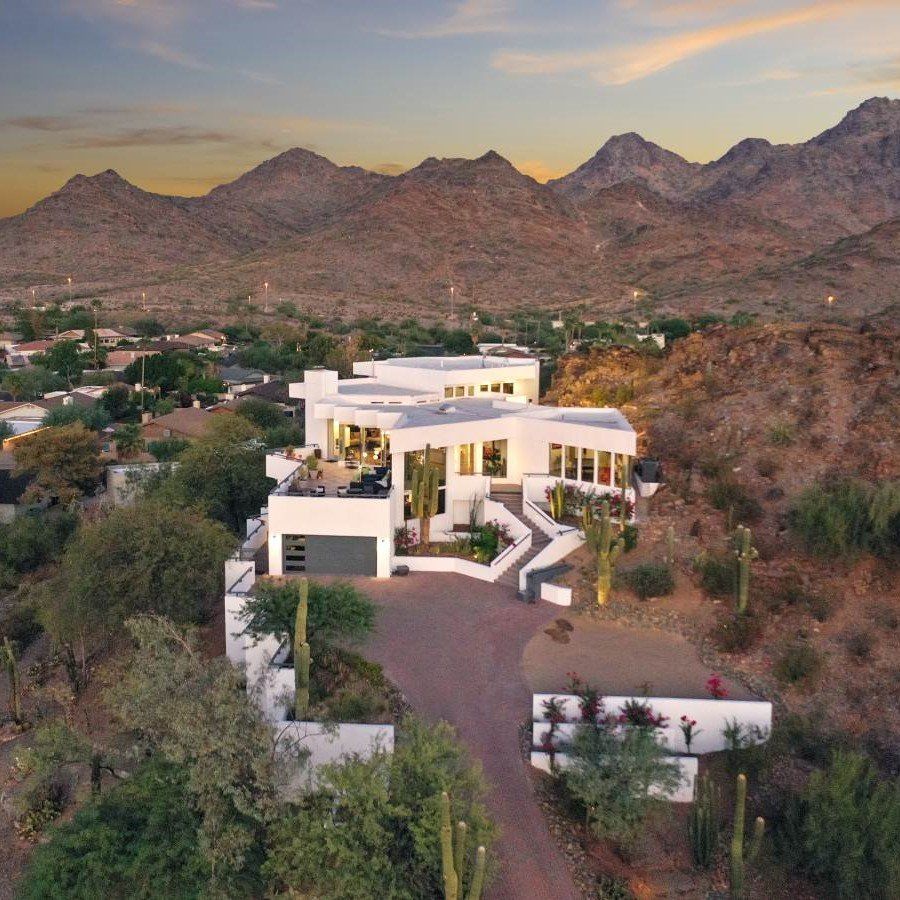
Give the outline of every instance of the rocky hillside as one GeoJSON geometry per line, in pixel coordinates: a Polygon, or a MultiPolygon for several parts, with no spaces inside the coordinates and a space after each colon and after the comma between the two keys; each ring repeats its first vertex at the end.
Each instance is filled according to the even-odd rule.
{"type": "Polygon", "coordinates": [[[639,551],[647,559],[661,559],[668,525],[676,529],[680,576],[679,596],[641,607],[642,613],[680,620],[686,633],[717,635],[716,624],[732,605],[728,593],[719,601],[702,591],[695,560],[703,554],[729,559],[731,528],[741,520],[750,524],[760,557],[753,567],[753,608],[760,632],[746,648],[727,655],[727,664],[763,685],[791,709],[814,716],[821,725],[850,731],[900,767],[900,706],[897,683],[900,654],[900,595],[896,560],[864,554],[844,560],[808,555],[789,526],[789,511],[804,488],[851,477],[874,483],[900,478],[900,333],[894,328],[864,331],[837,326],[770,326],[741,329],[718,327],[676,342],[670,352],[658,359],[620,348],[563,358],[548,399],[559,404],[587,405],[632,396],[622,407],[639,432],[640,453],[662,458],[667,483],[645,509],[639,551]],[[791,647],[810,644],[821,670],[796,684],[776,680],[772,674],[791,647]]]}
{"type": "Polygon", "coordinates": [[[896,223],[900,214],[900,100],[873,98],[849,113],[835,126],[802,144],[773,146],[763,139],[744,139],[720,159],[705,165],[694,164],[632,133],[612,138],[589,160],[565,177],[542,186],[492,151],[476,159],[430,159],[394,178],[336,164],[308,150],[291,149],[201,198],[162,197],[138,189],[109,170],[93,177],[76,176],[56,193],[21,215],[0,221],[0,299],[15,299],[34,286],[45,296],[64,296],[67,275],[75,276],[82,292],[106,294],[110,305],[128,305],[145,290],[161,312],[176,302],[221,316],[225,301],[257,293],[266,280],[277,297],[293,300],[319,314],[378,311],[381,315],[444,315],[451,282],[460,304],[514,308],[575,306],[606,317],[628,310],[636,287],[647,293],[646,313],[727,312],[729,307],[758,312],[768,319],[817,319],[834,314],[824,305],[827,295],[837,295],[839,316],[894,318],[900,285],[896,223]]]}

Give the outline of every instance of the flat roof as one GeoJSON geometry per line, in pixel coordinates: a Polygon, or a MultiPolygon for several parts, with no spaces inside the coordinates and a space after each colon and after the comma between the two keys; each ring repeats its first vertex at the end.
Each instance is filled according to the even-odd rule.
{"type": "Polygon", "coordinates": [[[430,396],[436,393],[432,391],[389,385],[379,381],[346,379],[338,381],[338,394],[352,396],[382,395],[387,396],[430,396]]]}
{"type": "Polygon", "coordinates": [[[386,365],[403,368],[422,369],[436,371],[452,371],[515,367],[532,366],[536,360],[530,359],[520,359],[476,354],[476,355],[445,357],[406,357],[385,359],[376,361],[375,366],[386,365]]]}

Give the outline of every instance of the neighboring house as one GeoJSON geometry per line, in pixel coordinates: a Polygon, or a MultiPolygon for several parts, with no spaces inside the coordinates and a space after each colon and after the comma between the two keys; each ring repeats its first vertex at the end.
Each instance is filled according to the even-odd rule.
{"type": "Polygon", "coordinates": [[[217,350],[223,347],[226,343],[227,339],[226,335],[219,331],[203,329],[180,337],[180,341],[189,345],[195,349],[200,349],[217,350]]]}
{"type": "Polygon", "coordinates": [[[45,395],[43,399],[31,401],[0,401],[0,421],[6,421],[12,428],[16,436],[32,431],[40,427],[50,410],[60,406],[76,405],[85,408],[93,407],[99,397],[93,392],[102,391],[106,388],[87,387],[68,392],[51,392],[45,395]]]}
{"type": "Polygon", "coordinates": [[[33,356],[45,353],[54,346],[54,340],[36,340],[19,343],[13,346],[11,352],[15,355],[22,357],[26,360],[26,365],[30,363],[33,356]]]}
{"type": "Polygon", "coordinates": [[[218,366],[218,376],[223,382],[225,386],[225,393],[221,399],[227,399],[242,394],[250,388],[256,385],[266,383],[271,377],[259,371],[247,369],[242,366],[218,366]]]}
{"type": "Polygon", "coordinates": [[[192,406],[184,408],[177,408],[173,412],[150,419],[142,425],[142,434],[146,442],[154,441],[168,438],[180,438],[191,441],[206,435],[212,422],[217,414],[204,409],[192,406]]]}
{"type": "Polygon", "coordinates": [[[0,351],[7,353],[17,344],[22,341],[22,334],[5,331],[0,333],[0,351]]]}
{"type": "Polygon", "coordinates": [[[106,503],[113,506],[125,506],[133,504],[144,482],[156,475],[162,470],[169,471],[177,467],[177,462],[165,463],[138,460],[116,465],[111,465],[106,468],[106,503]]]}
{"type": "Polygon", "coordinates": [[[85,335],[85,329],[69,329],[55,335],[54,340],[57,341],[77,341],[79,342],[84,341],[85,335]]]}
{"type": "Polygon", "coordinates": [[[138,340],[137,337],[122,330],[109,328],[97,328],[93,333],[99,346],[109,348],[114,347],[123,341],[133,342],[138,340]]]}
{"type": "Polygon", "coordinates": [[[196,349],[193,345],[180,340],[176,337],[172,338],[159,339],[146,344],[145,349],[161,352],[188,351],[196,349]]]}
{"type": "Polygon", "coordinates": [[[148,357],[158,355],[161,351],[154,349],[130,349],[126,350],[113,350],[108,353],[106,359],[106,367],[111,370],[122,371],[132,363],[139,360],[144,357],[148,357]]]}
{"type": "Polygon", "coordinates": [[[304,572],[388,576],[393,568],[395,531],[406,525],[419,529],[409,504],[412,475],[427,446],[438,473],[437,515],[431,518],[432,535],[443,541],[481,509],[486,519],[501,515],[519,535],[514,560],[530,548],[529,526],[521,518],[544,522],[536,527],[555,540],[559,531],[542,510],[548,488],[559,482],[596,496],[620,494],[632,502],[631,467],[636,450],[636,432],[618,410],[611,408],[558,408],[538,405],[539,361],[472,356],[465,357],[396,359],[353,364],[358,378],[340,380],[337,372],[324,369],[306,370],[303,383],[290,385],[290,396],[304,401],[306,445],[299,458],[318,449],[326,478],[318,495],[304,496],[304,485],[293,486],[299,462],[276,452],[267,457],[267,473],[280,481],[268,499],[268,573],[276,575],[304,572]],[[341,487],[341,469],[371,471],[353,485],[356,472],[347,472],[341,487]],[[509,509],[500,501],[512,496],[509,509]]]}

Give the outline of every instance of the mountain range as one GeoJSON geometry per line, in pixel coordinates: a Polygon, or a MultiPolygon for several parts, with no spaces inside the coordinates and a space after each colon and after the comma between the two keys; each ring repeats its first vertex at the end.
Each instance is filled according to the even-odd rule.
{"type": "Polygon", "coordinates": [[[767,317],[818,318],[833,295],[841,314],[895,316],[900,285],[900,100],[873,97],[845,115],[838,124],[804,143],[774,145],[763,139],[743,139],[719,159],[705,164],[691,162],[632,133],[611,137],[592,158],[564,177],[540,185],[492,150],[477,159],[429,159],[394,177],[335,164],[309,150],[291,149],[201,197],[171,197],[145,192],[110,170],[88,177],[79,175],[20,215],[0,220],[0,296],[15,298],[33,286],[62,298],[66,276],[73,274],[80,289],[126,305],[145,289],[155,305],[222,312],[224,302],[257,293],[267,280],[274,294],[325,314],[429,315],[445,308],[451,283],[461,303],[502,309],[579,305],[600,315],[629,308],[636,291],[657,312],[756,311],[767,317]]]}

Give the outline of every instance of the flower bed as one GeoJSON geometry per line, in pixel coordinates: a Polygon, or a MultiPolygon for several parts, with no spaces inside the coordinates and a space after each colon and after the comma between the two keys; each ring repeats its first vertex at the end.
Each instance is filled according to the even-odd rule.
{"type": "Polygon", "coordinates": [[[398,528],[395,533],[395,551],[398,555],[411,556],[451,556],[487,565],[509,546],[515,542],[508,526],[493,519],[483,525],[476,525],[468,532],[456,534],[448,541],[421,543],[415,529],[406,527],[398,528]]]}
{"type": "MultiPolygon", "coordinates": [[[[634,512],[634,502],[626,497],[622,491],[617,491],[610,493],[599,493],[592,489],[587,490],[575,484],[565,483],[564,488],[563,513],[558,521],[568,524],[580,526],[582,509],[586,506],[592,506],[595,516],[599,517],[602,504],[608,501],[611,516],[627,522],[633,518],[634,512]]],[[[553,493],[553,486],[547,486],[544,491],[547,504],[552,508],[551,498],[553,493]]]]}

